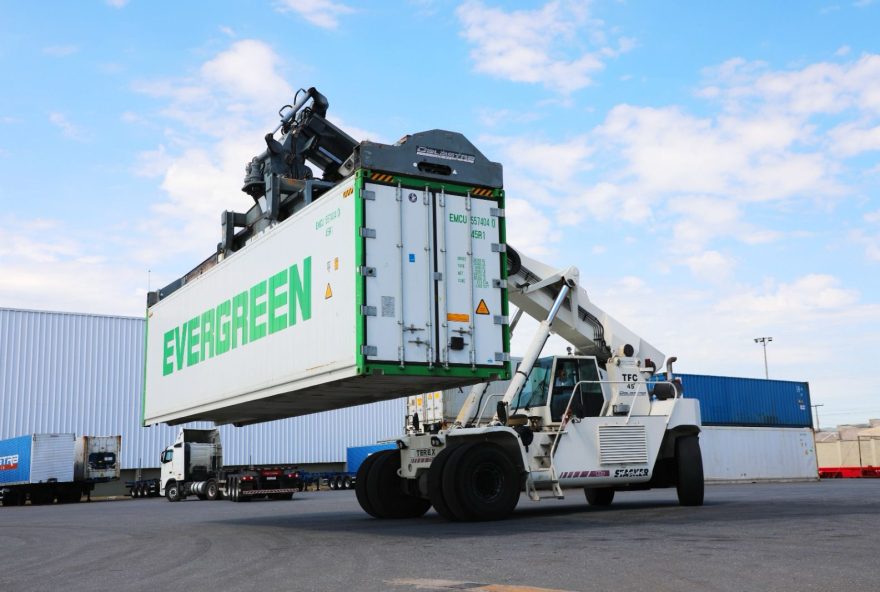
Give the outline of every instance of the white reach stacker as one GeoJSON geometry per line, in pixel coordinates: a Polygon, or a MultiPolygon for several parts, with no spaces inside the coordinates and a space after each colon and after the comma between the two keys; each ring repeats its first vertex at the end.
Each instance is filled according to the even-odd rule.
{"type": "Polygon", "coordinates": [[[376,518],[409,518],[423,515],[431,506],[446,519],[462,521],[503,519],[513,511],[524,491],[534,502],[548,497],[563,499],[565,489],[582,488],[590,505],[610,505],[617,491],[676,486],[680,504],[694,507],[703,504],[704,490],[703,468],[698,438],[700,430],[699,401],[682,397],[681,383],[672,379],[672,357],[667,362],[667,381],[649,381],[666,356],[591,303],[574,267],[559,271],[508,249],[508,291],[510,302],[519,309],[511,324],[513,328],[524,312],[541,322],[502,399],[495,401],[495,415],[488,421],[480,421],[490,400],[486,396],[486,382],[473,387],[453,424],[421,422],[417,412],[410,417],[408,433],[396,441],[398,450],[383,451],[368,458],[357,473],[357,499],[364,510],[376,518]],[[555,333],[573,345],[578,355],[539,357],[550,334],[555,333]]]}

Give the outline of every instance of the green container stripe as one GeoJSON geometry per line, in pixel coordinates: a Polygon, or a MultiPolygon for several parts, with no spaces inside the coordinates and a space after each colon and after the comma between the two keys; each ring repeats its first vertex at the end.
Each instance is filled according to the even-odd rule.
{"type": "Polygon", "coordinates": [[[356,333],[355,354],[358,374],[363,374],[365,370],[366,359],[362,352],[362,346],[365,341],[365,330],[366,318],[362,313],[362,306],[365,302],[365,284],[366,278],[360,274],[359,267],[366,265],[365,256],[365,238],[360,236],[360,230],[364,225],[364,212],[365,204],[362,197],[364,169],[360,169],[356,172],[354,188],[355,231],[355,277],[356,295],[355,302],[356,333]]]}
{"type": "Polygon", "coordinates": [[[365,367],[365,374],[378,373],[380,372],[385,375],[400,375],[434,377],[463,377],[505,380],[510,378],[509,366],[504,365],[493,367],[478,366],[473,369],[469,366],[452,366],[448,368],[438,365],[433,366],[410,364],[402,367],[397,363],[368,363],[365,367]]]}
{"type": "MultiPolygon", "coordinates": [[[[506,253],[499,253],[502,285],[502,316],[509,317],[509,296],[507,286],[508,270],[506,253]]],[[[510,352],[511,333],[509,324],[503,325],[503,344],[504,352],[510,352]]],[[[506,217],[499,218],[499,239],[502,244],[507,244],[506,235],[506,217]]],[[[503,189],[496,192],[499,203],[499,207],[503,209],[505,206],[505,195],[503,189]]],[[[513,363],[509,362],[510,372],[512,372],[513,363]]]]}
{"type": "MultiPolygon", "coordinates": [[[[400,183],[403,186],[414,189],[421,189],[427,187],[433,190],[443,189],[445,192],[454,193],[467,194],[474,186],[468,186],[451,183],[393,174],[382,171],[374,171],[367,169],[360,169],[359,172],[367,182],[388,185],[368,178],[372,172],[377,172],[390,175],[394,178],[392,184],[400,183]]],[[[474,196],[475,198],[486,199],[496,199],[503,198],[503,189],[492,189],[492,196],[474,196]]]]}

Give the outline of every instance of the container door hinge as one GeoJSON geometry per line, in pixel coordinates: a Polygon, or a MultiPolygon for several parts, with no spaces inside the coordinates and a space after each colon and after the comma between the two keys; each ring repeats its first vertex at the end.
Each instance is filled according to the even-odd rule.
{"type": "Polygon", "coordinates": [[[362,276],[371,277],[376,277],[377,273],[375,267],[361,266],[357,269],[362,276]]]}
{"type": "Polygon", "coordinates": [[[494,279],[493,278],[492,283],[493,288],[501,289],[506,287],[506,282],[502,280],[498,279],[494,279]]]}
{"type": "Polygon", "coordinates": [[[443,273],[441,272],[434,272],[433,277],[434,280],[437,281],[442,281],[443,279],[443,273]]]}
{"type": "Polygon", "coordinates": [[[494,324],[499,325],[508,325],[509,323],[509,317],[506,315],[495,315],[494,318],[494,324]]]}
{"type": "Polygon", "coordinates": [[[506,244],[502,244],[494,243],[491,246],[491,251],[494,252],[505,252],[507,251],[506,246],[506,244]]]}
{"type": "Polygon", "coordinates": [[[362,190],[361,195],[364,200],[375,201],[376,198],[375,191],[369,190],[362,190]]]}
{"type": "Polygon", "coordinates": [[[496,352],[495,355],[495,361],[504,362],[509,362],[510,360],[510,353],[496,352]]]}
{"type": "Polygon", "coordinates": [[[365,316],[377,316],[377,306],[361,305],[361,314],[365,316]]]}
{"type": "Polygon", "coordinates": [[[361,228],[360,231],[360,236],[364,238],[376,238],[376,230],[371,228],[361,228]]]}
{"type": "Polygon", "coordinates": [[[361,348],[361,354],[365,356],[376,356],[378,352],[376,346],[362,345],[361,348]]]}
{"type": "Polygon", "coordinates": [[[501,218],[505,218],[505,210],[502,208],[490,208],[490,216],[501,218]]]}

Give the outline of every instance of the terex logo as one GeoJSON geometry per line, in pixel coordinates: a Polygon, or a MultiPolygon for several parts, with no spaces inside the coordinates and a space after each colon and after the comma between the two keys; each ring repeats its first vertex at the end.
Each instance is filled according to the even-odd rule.
{"type": "Polygon", "coordinates": [[[162,370],[164,377],[191,366],[295,325],[299,316],[304,321],[311,319],[311,256],[302,261],[302,273],[297,263],[279,272],[166,332],[163,338],[162,370]]]}
{"type": "Polygon", "coordinates": [[[12,455],[0,456],[0,470],[13,470],[18,468],[19,458],[19,454],[14,454],[12,455]]]}

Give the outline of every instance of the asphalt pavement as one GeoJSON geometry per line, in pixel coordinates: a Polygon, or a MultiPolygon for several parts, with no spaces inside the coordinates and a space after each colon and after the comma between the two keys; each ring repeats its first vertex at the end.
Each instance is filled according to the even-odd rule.
{"type": "Polygon", "coordinates": [[[298,493],[292,501],[210,502],[191,499],[178,504],[156,499],[0,508],[0,591],[206,590],[415,591],[481,590],[498,592],[553,589],[580,591],[774,591],[778,590],[859,592],[880,590],[880,480],[840,480],[815,483],[708,485],[704,507],[678,507],[673,490],[619,493],[610,508],[588,508],[580,491],[568,491],[566,500],[533,502],[523,497],[513,518],[495,523],[448,523],[432,512],[417,520],[379,521],[362,513],[351,490],[298,493]]]}

